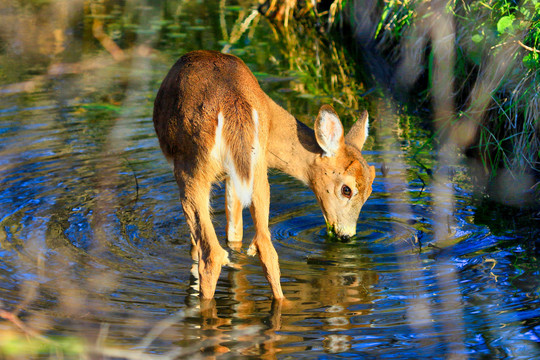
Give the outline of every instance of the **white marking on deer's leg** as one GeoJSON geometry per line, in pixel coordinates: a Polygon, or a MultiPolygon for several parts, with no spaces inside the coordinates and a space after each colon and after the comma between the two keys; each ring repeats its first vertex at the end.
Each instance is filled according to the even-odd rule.
{"type": "Polygon", "coordinates": [[[210,153],[211,157],[219,163],[223,164],[224,158],[224,153],[223,130],[224,118],[221,112],[218,115],[218,123],[216,128],[215,139],[214,145],[210,153]]]}
{"type": "Polygon", "coordinates": [[[227,239],[229,242],[236,241],[236,232],[234,214],[234,208],[235,198],[234,189],[228,178],[226,181],[226,198],[225,200],[226,204],[227,226],[227,239]]]}
{"type": "Polygon", "coordinates": [[[226,161],[225,166],[235,190],[236,197],[242,205],[242,207],[248,207],[251,203],[251,199],[253,190],[252,183],[252,178],[247,183],[241,179],[237,172],[232,159],[229,159],[232,161],[226,161]]]}
{"type": "Polygon", "coordinates": [[[227,227],[226,231],[227,233],[228,246],[234,250],[240,250],[242,242],[242,234],[243,236],[242,227],[242,205],[236,196],[234,187],[229,177],[226,181],[226,205],[227,227]]]}

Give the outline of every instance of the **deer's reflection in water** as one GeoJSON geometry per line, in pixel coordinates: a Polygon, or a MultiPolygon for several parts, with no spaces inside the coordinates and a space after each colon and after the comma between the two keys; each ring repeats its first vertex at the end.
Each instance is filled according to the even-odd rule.
{"type": "MultiPolygon", "coordinates": [[[[306,261],[302,263],[288,263],[283,265],[283,289],[287,299],[274,301],[266,286],[256,259],[237,253],[234,264],[224,272],[215,300],[199,300],[195,291],[198,287],[196,278],[192,276],[193,303],[200,305],[201,342],[212,342],[201,350],[205,359],[215,359],[224,356],[252,356],[263,359],[273,359],[280,355],[307,350],[314,346],[313,338],[319,348],[326,353],[337,353],[350,350],[352,338],[348,330],[368,326],[357,318],[370,313],[371,305],[376,298],[373,288],[378,282],[378,274],[369,268],[369,260],[367,256],[355,253],[337,261],[306,261]]],[[[336,259],[335,246],[328,246],[328,250],[317,256],[322,259],[327,258],[336,259]]],[[[193,274],[197,274],[195,263],[193,274]]]]}

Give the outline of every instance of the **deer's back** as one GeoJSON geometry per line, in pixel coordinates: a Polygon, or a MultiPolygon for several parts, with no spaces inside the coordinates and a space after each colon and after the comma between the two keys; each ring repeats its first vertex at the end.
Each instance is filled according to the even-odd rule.
{"type": "Polygon", "coordinates": [[[263,113],[265,109],[265,96],[254,76],[246,65],[237,57],[212,51],[193,51],[181,57],[165,77],[155,100],[153,120],[162,150],[167,157],[172,158],[199,159],[208,156],[216,140],[216,131],[220,114],[223,119],[222,137],[231,153],[238,171],[243,178],[249,176],[250,160],[250,150],[253,146],[257,125],[253,118],[253,109],[263,113]]]}

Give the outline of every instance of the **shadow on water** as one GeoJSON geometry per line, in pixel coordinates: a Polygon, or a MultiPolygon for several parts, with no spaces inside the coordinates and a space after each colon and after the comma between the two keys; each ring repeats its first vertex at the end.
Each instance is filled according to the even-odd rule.
{"type": "MultiPolygon", "coordinates": [[[[424,168],[437,168],[430,148],[412,158],[407,142],[423,142],[426,136],[419,130],[406,139],[378,118],[372,119],[373,134],[366,146],[366,159],[379,169],[373,191],[358,220],[358,236],[348,244],[327,240],[323,217],[311,192],[298,182],[275,172],[270,173],[272,195],[270,228],[281,265],[283,290],[289,301],[283,304],[273,302],[258,259],[246,256],[246,248],[254,228],[246,210],[244,247],[230,253],[235,266],[223,270],[213,302],[200,304],[191,273],[188,229],[184,222],[172,173],[159,149],[151,119],[153,99],[163,76],[178,57],[190,49],[227,49],[243,58],[269,94],[302,120],[310,124],[321,103],[331,102],[349,124],[366,104],[369,90],[356,80],[345,51],[304,24],[296,24],[294,32],[281,33],[245,4],[208,0],[196,2],[84,1],[19,2],[12,0],[0,4],[0,285],[0,353],[3,358],[51,357],[82,358],[101,356],[108,358],[395,358],[540,357],[538,303],[539,285],[538,260],[520,246],[520,236],[510,232],[491,232],[489,227],[477,223],[463,170],[455,166],[450,183],[435,187],[424,168]],[[435,241],[440,212],[445,215],[445,242],[435,241]],[[451,208],[434,190],[451,193],[451,208]]],[[[214,221],[219,238],[225,239],[224,190],[217,185],[214,192],[214,221]]]]}

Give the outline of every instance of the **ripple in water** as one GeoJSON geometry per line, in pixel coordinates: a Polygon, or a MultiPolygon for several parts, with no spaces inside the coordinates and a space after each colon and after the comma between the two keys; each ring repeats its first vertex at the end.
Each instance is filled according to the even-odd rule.
{"type": "MultiPolygon", "coordinates": [[[[473,224],[474,212],[464,191],[458,192],[445,246],[434,240],[435,211],[429,188],[421,194],[413,183],[406,189],[412,198],[404,202],[395,189],[396,178],[377,177],[374,191],[358,219],[357,237],[348,243],[327,240],[324,220],[312,193],[299,183],[281,175],[271,175],[272,193],[270,231],[280,259],[283,289],[289,301],[285,304],[274,303],[258,259],[245,255],[254,228],[246,210],[243,249],[229,252],[236,266],[223,269],[216,293],[216,302],[193,312],[199,306],[189,250],[189,233],[184,221],[172,172],[163,159],[155,139],[150,118],[141,116],[127,130],[123,145],[114,152],[108,151],[106,141],[96,134],[113,132],[118,121],[103,119],[94,125],[94,130],[73,141],[73,128],[86,128],[85,120],[72,113],[63,124],[47,116],[58,109],[48,105],[24,110],[7,106],[2,113],[0,155],[0,285],[1,308],[18,311],[27,323],[46,334],[67,337],[77,334],[95,342],[106,331],[107,341],[135,350],[156,325],[165,327],[145,348],[157,353],[189,348],[196,342],[210,354],[227,353],[233,357],[329,358],[333,357],[400,358],[489,357],[535,358],[539,356],[538,265],[509,235],[493,235],[487,227],[473,224]],[[408,213],[395,212],[396,205],[407,205],[408,213]]],[[[214,221],[219,239],[226,237],[222,187],[215,187],[214,221]]],[[[373,151],[367,159],[378,167],[376,159],[385,154],[373,151]]],[[[10,327],[0,322],[0,331],[10,327]]]]}

